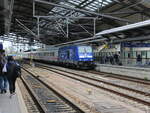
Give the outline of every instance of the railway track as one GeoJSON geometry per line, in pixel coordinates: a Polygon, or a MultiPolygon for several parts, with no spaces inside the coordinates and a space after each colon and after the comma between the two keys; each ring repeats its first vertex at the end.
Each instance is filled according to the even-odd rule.
{"type": "Polygon", "coordinates": [[[84,111],[83,111],[79,108],[64,97],[58,93],[55,89],[52,88],[33,74],[27,70],[28,69],[22,68],[27,74],[21,77],[21,79],[26,87],[28,91],[32,97],[32,98],[38,107],[40,112],[41,113],[84,113],[84,111]]]}
{"type": "MultiPolygon", "coordinates": [[[[133,77],[124,75],[121,76],[121,75],[111,73],[101,72],[91,70],[87,70],[82,72],[86,72],[98,75],[99,76],[110,78],[116,78],[114,79],[129,81],[142,84],[146,85],[150,85],[150,80],[147,80],[140,78],[133,77]]],[[[54,66],[50,66],[50,65],[39,63],[37,63],[35,64],[43,66],[53,68],[55,69],[54,66]]]]}
{"type": "Polygon", "coordinates": [[[40,65],[38,63],[38,67],[51,71],[55,73],[60,74],[60,76],[64,76],[87,84],[104,90],[112,93],[123,97],[131,100],[135,101],[144,105],[150,106],[150,93],[146,92],[145,92],[131,88],[123,86],[116,84],[103,80],[97,79],[87,76],[79,74],[73,72],[69,72],[64,70],[57,69],[50,66],[40,65]]]}

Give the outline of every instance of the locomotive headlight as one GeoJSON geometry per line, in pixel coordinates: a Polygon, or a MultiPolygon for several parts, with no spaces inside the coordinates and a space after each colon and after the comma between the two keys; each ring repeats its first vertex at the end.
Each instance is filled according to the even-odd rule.
{"type": "Polygon", "coordinates": [[[80,55],[79,58],[84,58],[86,56],[80,55]]]}

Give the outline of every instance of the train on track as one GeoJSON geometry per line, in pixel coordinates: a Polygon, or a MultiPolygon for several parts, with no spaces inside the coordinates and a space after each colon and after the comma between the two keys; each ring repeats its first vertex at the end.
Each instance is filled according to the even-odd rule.
{"type": "Polygon", "coordinates": [[[67,46],[58,48],[58,47],[56,48],[52,48],[48,50],[36,51],[28,52],[24,52],[22,56],[23,56],[24,59],[32,59],[36,61],[42,61],[47,63],[51,63],[55,64],[60,65],[71,67],[73,67],[81,69],[90,69],[94,68],[93,55],[93,51],[91,46],[82,46],[74,45],[72,46],[67,46]]]}

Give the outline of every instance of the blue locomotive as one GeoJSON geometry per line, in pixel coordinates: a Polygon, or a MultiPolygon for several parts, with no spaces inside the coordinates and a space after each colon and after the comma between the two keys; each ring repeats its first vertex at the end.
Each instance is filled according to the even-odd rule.
{"type": "Polygon", "coordinates": [[[58,59],[59,63],[63,64],[64,65],[71,66],[79,68],[92,68],[94,67],[93,58],[93,54],[92,47],[90,46],[67,46],[65,47],[59,48],[58,53],[58,59]]]}

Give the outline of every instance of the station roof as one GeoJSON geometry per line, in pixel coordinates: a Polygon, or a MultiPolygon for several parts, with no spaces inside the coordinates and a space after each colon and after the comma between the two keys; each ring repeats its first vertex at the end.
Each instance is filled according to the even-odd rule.
{"type": "MultiPolygon", "coordinates": [[[[12,31],[12,35],[16,35],[18,39],[23,40],[27,40],[31,41],[35,40],[46,44],[51,45],[82,39],[93,37],[97,33],[104,30],[113,28],[118,27],[132,23],[140,22],[141,21],[148,20],[150,16],[150,0],[33,0],[14,0],[13,4],[13,11],[11,21],[10,33],[12,31]],[[37,36],[38,32],[37,18],[35,18],[40,16],[39,23],[39,36],[37,36]],[[94,27],[94,20],[95,24],[96,27],[94,27]]],[[[4,23],[5,17],[4,12],[1,19],[0,17],[1,33],[4,33],[3,27],[5,27],[4,23]]],[[[12,2],[13,0],[7,0],[12,2]]],[[[144,30],[141,31],[144,33],[144,30]]],[[[126,35],[129,33],[125,33],[126,35]]]]}

